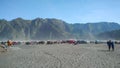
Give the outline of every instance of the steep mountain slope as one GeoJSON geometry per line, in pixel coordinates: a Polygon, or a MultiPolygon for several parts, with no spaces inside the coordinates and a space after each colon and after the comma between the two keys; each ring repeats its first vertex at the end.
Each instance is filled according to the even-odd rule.
{"type": "Polygon", "coordinates": [[[44,19],[36,18],[38,19],[34,19],[31,23],[30,28],[31,26],[31,38],[36,39],[60,39],[67,38],[67,34],[68,35],[70,34],[66,31],[67,29],[65,25],[64,26],[65,22],[60,20],[54,19],[44,19]]]}
{"type": "Polygon", "coordinates": [[[96,37],[94,36],[100,33],[104,33],[103,32],[115,30],[120,29],[120,25],[116,23],[112,22],[97,22],[99,23],[94,23],[80,24],[73,24],[73,26],[72,33],[76,35],[78,35],[78,37],[82,38],[80,37],[86,38],[87,37],[89,39],[95,39],[96,37]]]}
{"type": "Polygon", "coordinates": [[[3,19],[1,20],[0,21],[0,40],[8,39],[12,39],[16,33],[15,34],[15,29],[8,23],[9,22],[3,19]]]}
{"type": "Polygon", "coordinates": [[[29,36],[30,29],[29,25],[30,27],[30,20],[25,20],[21,18],[16,18],[18,19],[15,19],[9,22],[10,25],[14,28],[15,32],[14,35],[15,33],[14,39],[29,39],[30,35],[29,36]]]}

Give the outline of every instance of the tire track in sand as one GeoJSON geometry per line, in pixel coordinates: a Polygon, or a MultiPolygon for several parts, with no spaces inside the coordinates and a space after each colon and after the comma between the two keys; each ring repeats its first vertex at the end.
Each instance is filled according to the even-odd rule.
{"type": "Polygon", "coordinates": [[[59,68],[62,68],[62,63],[60,59],[52,54],[51,54],[47,52],[42,51],[43,53],[44,54],[50,56],[59,61],[59,68]]]}

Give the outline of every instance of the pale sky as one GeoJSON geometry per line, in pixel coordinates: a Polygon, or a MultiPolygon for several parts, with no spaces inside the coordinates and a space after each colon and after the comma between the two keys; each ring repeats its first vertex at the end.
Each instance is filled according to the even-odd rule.
{"type": "Polygon", "coordinates": [[[4,19],[9,20],[16,19],[14,18],[20,17],[24,19],[29,19],[31,20],[37,18],[37,17],[42,18],[53,18],[60,19],[68,23],[80,23],[97,22],[115,22],[120,23],[120,0],[0,0],[0,19],[4,19]]]}

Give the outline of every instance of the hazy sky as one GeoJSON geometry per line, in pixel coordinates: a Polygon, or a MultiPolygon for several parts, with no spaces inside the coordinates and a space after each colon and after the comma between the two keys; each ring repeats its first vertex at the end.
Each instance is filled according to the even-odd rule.
{"type": "Polygon", "coordinates": [[[109,22],[115,22],[120,23],[120,0],[0,0],[0,19],[5,19],[9,20],[14,19],[18,17],[21,17],[25,19],[34,19],[38,17],[43,18],[54,18],[61,19],[67,22],[68,23],[79,23],[96,22],[106,21],[109,22]]]}

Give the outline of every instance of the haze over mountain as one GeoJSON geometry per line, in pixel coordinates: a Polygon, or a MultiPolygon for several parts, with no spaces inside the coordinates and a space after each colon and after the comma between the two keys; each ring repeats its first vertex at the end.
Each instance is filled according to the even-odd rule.
{"type": "Polygon", "coordinates": [[[120,25],[114,22],[104,22],[90,23],[82,24],[78,23],[72,24],[68,24],[67,22],[57,19],[53,19],[45,18],[47,19],[37,18],[33,20],[26,20],[21,18],[17,18],[15,19],[14,19],[10,21],[4,20],[6,19],[1,19],[0,22],[0,40],[10,39],[15,40],[30,40],[28,39],[37,40],[48,40],[65,39],[100,39],[96,36],[100,35],[102,37],[103,33],[102,35],[101,33],[120,29],[120,25]]]}
{"type": "Polygon", "coordinates": [[[120,28],[119,30],[115,30],[106,32],[101,33],[97,35],[98,38],[107,39],[111,39],[120,40],[120,28]]]}

